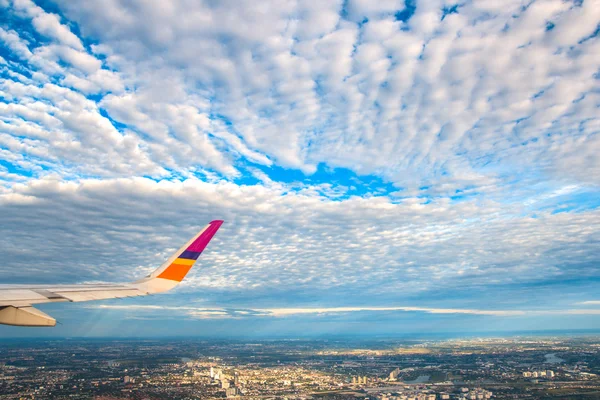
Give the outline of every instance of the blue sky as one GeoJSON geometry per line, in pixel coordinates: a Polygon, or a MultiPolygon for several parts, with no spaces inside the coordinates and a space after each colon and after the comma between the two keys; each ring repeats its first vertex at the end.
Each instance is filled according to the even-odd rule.
{"type": "Polygon", "coordinates": [[[200,227],[214,218],[227,221],[190,276],[175,292],[150,298],[39,307],[55,316],[63,325],[47,331],[0,327],[0,336],[199,335],[239,332],[253,336],[316,334],[373,334],[564,329],[600,329],[600,156],[600,83],[600,7],[593,1],[363,1],[224,1],[220,2],[62,1],[0,0],[0,246],[2,283],[68,283],[133,280],[153,270],[200,227]]]}

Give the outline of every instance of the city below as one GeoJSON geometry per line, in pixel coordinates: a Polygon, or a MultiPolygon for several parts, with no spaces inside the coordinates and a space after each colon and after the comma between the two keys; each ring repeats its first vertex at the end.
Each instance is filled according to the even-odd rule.
{"type": "Polygon", "coordinates": [[[478,338],[439,340],[386,339],[352,340],[347,339],[295,340],[154,339],[4,339],[0,345],[0,399],[214,399],[231,398],[254,399],[308,399],[451,400],[518,399],[600,399],[600,336],[564,337],[547,337],[478,338]]]}

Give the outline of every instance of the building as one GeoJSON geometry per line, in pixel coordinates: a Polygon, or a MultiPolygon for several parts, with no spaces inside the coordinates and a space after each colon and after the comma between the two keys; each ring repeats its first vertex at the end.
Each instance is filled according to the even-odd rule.
{"type": "Polygon", "coordinates": [[[393,381],[396,380],[397,380],[398,376],[399,376],[400,370],[401,369],[397,368],[396,369],[391,372],[390,371],[389,380],[393,381]]]}
{"type": "Polygon", "coordinates": [[[226,389],[226,397],[229,398],[235,397],[239,396],[240,392],[239,394],[238,388],[234,387],[231,387],[226,389]]]}
{"type": "Polygon", "coordinates": [[[550,378],[554,378],[555,374],[554,371],[550,370],[547,370],[546,372],[546,376],[550,378]]]}

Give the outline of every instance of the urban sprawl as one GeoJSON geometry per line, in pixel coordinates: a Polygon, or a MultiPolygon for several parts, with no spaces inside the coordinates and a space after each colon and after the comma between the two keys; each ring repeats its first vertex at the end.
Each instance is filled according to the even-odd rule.
{"type": "Polygon", "coordinates": [[[507,339],[479,339],[434,341],[412,340],[265,340],[259,341],[195,340],[5,340],[0,346],[0,399],[217,399],[230,398],[253,399],[300,399],[461,400],[510,399],[600,399],[600,338],[589,337],[569,338],[520,338],[507,339]]]}

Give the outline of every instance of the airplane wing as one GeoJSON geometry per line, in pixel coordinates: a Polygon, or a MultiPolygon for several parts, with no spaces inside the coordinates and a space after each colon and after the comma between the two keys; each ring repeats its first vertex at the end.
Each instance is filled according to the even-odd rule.
{"type": "Polygon", "coordinates": [[[211,222],[176,252],[159,268],[149,275],[137,281],[124,284],[117,284],[47,285],[15,286],[17,285],[0,286],[0,324],[23,326],[56,326],[56,319],[31,306],[35,304],[57,302],[76,302],[129,297],[142,296],[167,291],[175,287],[182,281],[222,224],[223,220],[216,220],[211,222]]]}

